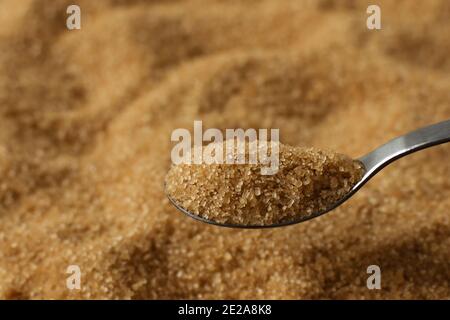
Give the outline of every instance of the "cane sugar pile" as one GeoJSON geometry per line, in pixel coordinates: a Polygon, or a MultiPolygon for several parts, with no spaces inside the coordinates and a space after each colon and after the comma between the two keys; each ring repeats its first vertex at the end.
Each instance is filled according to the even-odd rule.
{"type": "Polygon", "coordinates": [[[405,157],[382,171],[349,201],[331,213],[295,226],[266,230],[238,230],[215,227],[187,218],[170,204],[164,192],[164,178],[170,168],[171,132],[178,128],[192,128],[193,120],[202,120],[205,128],[279,128],[281,144],[328,148],[356,158],[400,134],[450,118],[450,8],[448,0],[376,1],[382,11],[382,30],[366,29],[367,0],[206,1],[202,0],[147,1],[133,0],[75,1],[81,7],[81,30],[68,31],[66,25],[68,0],[2,0],[0,10],[0,297],[10,299],[72,298],[175,299],[252,299],[349,299],[450,299],[450,148],[445,144],[405,157]],[[366,285],[369,265],[378,265],[382,273],[382,290],[368,290],[366,285]],[[81,272],[80,290],[67,289],[68,266],[78,265],[81,272]]]}
{"type": "MultiPolygon", "coordinates": [[[[277,144],[279,164],[273,174],[262,174],[261,170],[266,166],[263,162],[249,163],[252,154],[260,154],[261,145],[257,140],[249,143],[243,154],[246,164],[180,164],[172,167],[166,176],[166,189],[168,193],[177,203],[190,212],[204,218],[218,223],[251,226],[270,225],[297,221],[330,208],[335,203],[346,195],[349,191],[362,177],[364,170],[362,164],[344,155],[329,151],[317,150],[313,148],[293,147],[281,144],[277,144]]],[[[216,143],[215,147],[225,151],[228,140],[223,143],[216,143]]],[[[236,148],[236,144],[231,140],[235,147],[232,154],[236,160],[239,155],[236,148]]]]}

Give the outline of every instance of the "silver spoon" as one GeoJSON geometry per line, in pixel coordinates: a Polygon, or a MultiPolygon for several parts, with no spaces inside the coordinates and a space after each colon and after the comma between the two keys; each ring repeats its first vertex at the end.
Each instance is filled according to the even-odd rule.
{"type": "Polygon", "coordinates": [[[203,222],[219,226],[234,228],[268,228],[285,226],[295,224],[306,221],[324,214],[334,209],[342,204],[352,196],[378,172],[392,162],[407,155],[423,149],[444,143],[450,142],[450,120],[442,122],[419,129],[394,139],[390,141],[358,159],[363,165],[365,169],[365,173],[359,182],[355,184],[351,190],[342,198],[325,210],[316,212],[312,214],[297,220],[270,225],[250,225],[224,224],[209,220],[190,212],[178,204],[175,199],[168,195],[169,199],[175,207],[190,217],[203,222]]]}

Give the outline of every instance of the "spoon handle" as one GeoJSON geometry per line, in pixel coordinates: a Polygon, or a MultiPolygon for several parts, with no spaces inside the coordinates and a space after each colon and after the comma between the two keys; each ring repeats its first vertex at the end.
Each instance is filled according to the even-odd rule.
{"type": "Polygon", "coordinates": [[[446,142],[450,142],[450,120],[441,122],[419,129],[394,139],[381,146],[358,159],[364,164],[366,170],[365,179],[369,178],[375,174],[380,170],[392,162],[411,153],[446,142]]]}

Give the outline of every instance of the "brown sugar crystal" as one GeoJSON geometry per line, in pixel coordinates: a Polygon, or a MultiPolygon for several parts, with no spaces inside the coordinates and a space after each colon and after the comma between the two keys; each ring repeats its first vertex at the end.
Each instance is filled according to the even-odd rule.
{"type": "MultiPolygon", "coordinates": [[[[217,164],[183,164],[172,166],[166,178],[166,186],[168,194],[180,205],[189,211],[204,218],[218,223],[244,225],[270,225],[298,220],[327,209],[344,196],[361,178],[364,171],[361,163],[341,154],[305,147],[295,147],[279,144],[279,167],[275,174],[267,175],[261,174],[261,164],[229,164],[225,163],[217,164]]],[[[249,159],[249,149],[246,149],[246,159],[249,159]]]]}

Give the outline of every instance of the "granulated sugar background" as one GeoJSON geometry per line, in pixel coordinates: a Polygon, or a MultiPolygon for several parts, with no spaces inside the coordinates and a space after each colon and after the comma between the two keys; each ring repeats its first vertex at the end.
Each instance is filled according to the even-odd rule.
{"type": "Polygon", "coordinates": [[[450,118],[450,2],[446,0],[418,1],[376,1],[382,8],[382,31],[369,31],[366,27],[368,1],[274,1],[118,1],[78,1],[82,11],[82,30],[68,31],[65,26],[66,10],[71,1],[2,0],[0,10],[0,297],[9,299],[70,298],[275,298],[450,298],[450,147],[446,144],[406,157],[381,172],[352,199],[332,213],[299,225],[272,230],[232,230],[207,225],[185,217],[169,204],[163,192],[163,179],[170,166],[170,132],[178,127],[192,128],[193,120],[204,120],[204,127],[231,128],[280,128],[282,143],[332,149],[356,158],[395,136],[421,126],[450,118]],[[379,265],[382,272],[382,290],[367,290],[368,265],[379,265]],[[66,283],[68,265],[81,266],[81,290],[68,290],[66,283]]]}

